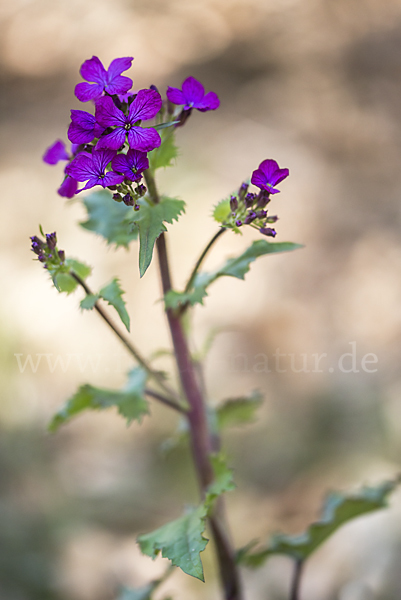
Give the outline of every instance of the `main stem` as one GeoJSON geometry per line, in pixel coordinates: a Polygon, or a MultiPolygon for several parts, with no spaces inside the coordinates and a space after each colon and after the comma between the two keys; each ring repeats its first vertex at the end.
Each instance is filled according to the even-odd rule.
{"type": "MultiPolygon", "coordinates": [[[[195,367],[192,361],[187,340],[181,319],[173,310],[167,308],[166,313],[171,334],[181,384],[190,408],[187,414],[190,431],[191,447],[202,496],[204,496],[207,488],[214,478],[210,457],[213,452],[212,441],[208,426],[205,403],[196,373],[195,367]]],[[[243,600],[238,570],[235,560],[235,554],[225,526],[224,511],[224,505],[221,500],[216,506],[214,513],[209,519],[219,565],[220,576],[224,592],[225,600],[243,600]]],[[[170,270],[165,235],[161,234],[156,242],[163,293],[165,294],[172,289],[170,270]]],[[[160,201],[152,174],[147,170],[145,177],[150,196],[156,204],[160,201]]]]}

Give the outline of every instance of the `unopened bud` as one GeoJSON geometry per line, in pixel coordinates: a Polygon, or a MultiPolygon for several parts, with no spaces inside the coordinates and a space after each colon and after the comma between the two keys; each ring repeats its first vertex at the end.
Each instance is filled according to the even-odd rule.
{"type": "Polygon", "coordinates": [[[259,230],[262,234],[267,236],[274,237],[276,236],[276,232],[274,229],[270,228],[261,227],[259,230]]]}
{"type": "Polygon", "coordinates": [[[244,222],[245,225],[252,223],[253,219],[254,221],[256,217],[257,216],[255,211],[250,211],[246,216],[244,222]]]}
{"type": "Polygon", "coordinates": [[[240,187],[238,193],[239,199],[240,201],[244,201],[246,195],[249,187],[249,184],[248,184],[244,182],[240,187]]]}
{"type": "Polygon", "coordinates": [[[231,196],[230,201],[230,208],[233,213],[235,213],[238,207],[238,201],[236,197],[237,196],[231,196]]]}
{"type": "Polygon", "coordinates": [[[132,206],[134,205],[134,201],[132,197],[128,192],[122,199],[125,205],[126,204],[128,206],[132,206]]]}

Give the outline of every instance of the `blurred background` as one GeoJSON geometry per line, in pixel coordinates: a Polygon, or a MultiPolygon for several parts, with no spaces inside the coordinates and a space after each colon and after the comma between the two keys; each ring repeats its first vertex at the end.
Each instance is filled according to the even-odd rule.
{"type": "MultiPolygon", "coordinates": [[[[0,269],[3,292],[0,302],[1,401],[0,406],[0,597],[5,600],[114,600],[120,585],[139,586],[162,573],[167,561],[140,556],[135,537],[179,516],[185,504],[197,501],[196,486],[186,446],[165,452],[165,443],[177,426],[176,417],[152,403],[151,418],[127,428],[113,410],[80,416],[54,436],[46,431],[52,413],[84,383],[120,387],[130,366],[129,357],[95,315],[78,310],[80,295],[58,295],[30,251],[29,235],[37,234],[39,222],[46,232],[57,230],[60,248],[95,267],[89,283],[96,290],[117,274],[126,292],[135,343],[148,354],[170,345],[162,310],[156,264],[139,281],[137,247],[115,251],[76,224],[86,218],[80,202],[66,202],[55,193],[62,179],[62,167],[42,164],[42,153],[57,137],[65,140],[70,108],[83,108],[73,95],[82,62],[96,54],[106,66],[114,57],[135,56],[130,75],[136,89],[155,83],[161,92],[192,74],[220,96],[221,106],[217,112],[196,113],[177,135],[181,154],[175,167],[159,174],[160,188],[187,201],[187,212],[169,235],[176,287],[183,285],[195,259],[217,228],[210,218],[212,206],[240,185],[264,158],[273,158],[291,171],[270,207],[279,216],[277,240],[303,243],[304,250],[258,260],[244,281],[219,279],[193,317],[193,346],[200,351],[211,332],[217,333],[204,368],[211,403],[260,388],[266,396],[256,424],[232,431],[224,440],[239,486],[227,499],[236,546],[278,530],[297,534],[316,516],[324,496],[329,489],[349,490],[398,474],[401,457],[401,207],[401,0],[35,0],[0,0],[0,180],[2,204],[0,269]],[[324,355],[316,369],[314,355],[324,355]]],[[[395,493],[390,509],[347,525],[314,555],[305,572],[302,597],[311,600],[394,600],[401,594],[401,497],[395,493]]],[[[259,572],[243,572],[248,598],[286,599],[292,566],[286,558],[273,558],[259,572]]],[[[211,547],[204,556],[207,586],[177,572],[160,588],[159,597],[220,599],[211,547]]],[[[246,248],[256,236],[247,230],[242,237],[225,234],[206,264],[209,269],[246,248]]],[[[169,369],[172,361],[165,355],[154,364],[169,369]]]]}

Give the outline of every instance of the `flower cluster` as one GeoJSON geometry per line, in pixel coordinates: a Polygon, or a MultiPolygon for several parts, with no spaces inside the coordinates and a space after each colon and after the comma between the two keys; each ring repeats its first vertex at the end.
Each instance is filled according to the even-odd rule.
{"type": "Polygon", "coordinates": [[[56,232],[44,235],[41,229],[41,233],[45,236],[45,241],[36,236],[31,236],[31,249],[37,257],[37,260],[41,262],[44,266],[44,268],[51,270],[56,269],[63,265],[65,261],[65,254],[63,250],[57,250],[57,241],[56,232]]]}
{"type": "Polygon", "coordinates": [[[236,230],[244,225],[250,225],[258,230],[264,235],[272,237],[276,237],[276,231],[269,226],[278,220],[278,216],[269,216],[266,207],[270,200],[271,194],[275,194],[281,192],[275,186],[283,180],[290,174],[288,169],[280,169],[276,161],[272,159],[267,159],[260,164],[257,170],[253,171],[251,179],[251,183],[260,189],[259,193],[248,192],[249,188],[249,183],[242,184],[237,194],[231,196],[229,202],[231,212],[228,218],[224,221],[224,226],[232,228],[236,230]]]}
{"type": "Polygon", "coordinates": [[[160,122],[166,113],[163,99],[155,86],[133,92],[131,79],[121,74],[132,65],[132,56],[114,59],[106,70],[98,57],[94,56],[82,64],[80,74],[85,81],[75,86],[75,96],[82,102],[93,101],[95,105],[95,114],[82,110],[71,110],[71,120],[68,130],[68,138],[71,143],[71,152],[67,151],[65,144],[59,139],[44,153],[43,160],[52,165],[62,160],[68,161],[65,167],[65,178],[57,193],[70,198],[77,193],[98,185],[115,191],[114,199],[139,208],[136,200],[146,192],[145,186],[140,183],[144,171],[150,167],[147,154],[161,145],[161,139],[158,129],[168,126],[182,125],[194,108],[202,112],[219,108],[219,99],[214,92],[205,93],[202,84],[192,77],[186,78],[181,89],[169,87],[167,91],[167,123],[160,122]],[[157,117],[157,123],[149,126],[142,124],[157,117]],[[78,190],[79,183],[86,184],[78,190]]]}

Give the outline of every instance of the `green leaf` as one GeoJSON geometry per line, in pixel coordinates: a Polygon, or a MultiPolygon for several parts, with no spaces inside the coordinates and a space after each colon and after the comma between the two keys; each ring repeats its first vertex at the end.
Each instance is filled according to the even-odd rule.
{"type": "Polygon", "coordinates": [[[170,198],[163,196],[159,204],[151,205],[144,200],[140,201],[140,211],[133,211],[132,222],[135,222],[139,229],[140,246],[139,259],[140,276],[142,277],[146,271],[152,259],[154,244],[161,233],[167,230],[164,224],[166,222],[172,224],[174,220],[178,220],[179,215],[184,212],[185,204],[184,202],[175,198],[170,198]]]}
{"type": "Polygon", "coordinates": [[[203,300],[207,295],[207,291],[208,286],[222,276],[228,276],[237,278],[243,280],[250,268],[250,264],[255,261],[258,257],[266,255],[291,251],[302,247],[302,245],[289,242],[269,242],[265,240],[257,240],[243,253],[239,256],[228,260],[222,267],[212,272],[199,273],[195,279],[193,289],[186,293],[182,293],[175,291],[170,291],[165,297],[166,307],[175,309],[186,304],[194,305],[197,303],[203,304],[203,300]]]}
{"type": "Polygon", "coordinates": [[[61,425],[67,422],[77,414],[85,410],[103,410],[113,406],[116,406],[120,414],[127,419],[128,426],[134,420],[141,422],[142,416],[148,413],[148,404],[144,397],[144,390],[147,376],[145,371],[142,368],[138,367],[129,372],[128,377],[128,381],[123,391],[98,388],[88,384],[81,386],[73,397],[68,400],[64,406],[54,417],[49,426],[50,431],[55,431],[61,425]]]}
{"type": "Polygon", "coordinates": [[[126,588],[122,590],[117,599],[118,600],[151,600],[151,595],[155,588],[155,584],[151,583],[143,587],[136,589],[130,589],[126,588]]]}
{"type": "Polygon", "coordinates": [[[178,156],[178,148],[175,144],[175,133],[170,128],[162,131],[161,135],[162,141],[160,147],[155,149],[148,154],[150,168],[153,172],[158,168],[171,166],[173,164],[173,160],[178,156]]]}
{"type": "Polygon", "coordinates": [[[331,493],[327,498],[324,504],[321,518],[310,526],[304,533],[297,535],[276,534],[271,540],[267,547],[253,553],[239,550],[238,559],[243,564],[252,567],[259,567],[271,554],[284,554],[298,561],[307,559],[315,550],[344,524],[350,520],[387,506],[387,498],[399,483],[398,481],[389,481],[375,487],[365,487],[357,493],[347,495],[336,492],[331,493]]]}
{"type": "Polygon", "coordinates": [[[223,493],[230,491],[236,488],[233,478],[233,473],[232,469],[228,468],[226,462],[225,457],[221,454],[218,454],[211,456],[211,460],[215,478],[208,488],[205,501],[206,506],[210,509],[214,500],[223,493]]]}
{"type": "Polygon", "coordinates": [[[78,283],[69,273],[70,270],[74,271],[81,279],[85,280],[91,274],[91,267],[75,259],[67,258],[62,266],[55,272],[51,273],[55,287],[61,292],[65,292],[69,294],[77,288],[78,283]]]}
{"type": "Polygon", "coordinates": [[[201,561],[200,554],[205,548],[208,542],[203,536],[206,524],[207,508],[204,504],[182,517],[163,526],[151,533],[142,535],[138,538],[138,542],[143,553],[154,559],[160,551],[162,556],[171,560],[172,564],[180,568],[187,574],[204,581],[203,567],[201,561]]]}
{"type": "Polygon", "coordinates": [[[115,308],[127,330],[130,331],[130,318],[126,309],[125,303],[122,297],[124,292],[120,287],[118,279],[114,278],[109,284],[105,286],[100,290],[99,295],[101,297],[111,305],[115,308]]]}
{"type": "Polygon", "coordinates": [[[219,224],[224,224],[227,219],[231,214],[230,201],[229,199],[224,199],[217,204],[214,208],[213,213],[213,217],[219,224]]]}
{"type": "Polygon", "coordinates": [[[217,408],[217,412],[218,428],[221,430],[228,427],[237,426],[254,422],[255,418],[255,413],[262,403],[263,397],[259,392],[255,391],[248,397],[244,397],[229,399],[227,400],[217,408]]]}
{"type": "Polygon", "coordinates": [[[138,229],[126,219],[133,211],[132,207],[128,207],[122,202],[116,202],[108,191],[104,190],[90,194],[82,199],[88,214],[88,219],[80,224],[83,228],[96,233],[104,238],[108,244],[115,244],[117,247],[122,246],[128,248],[129,243],[138,237],[138,229]]]}
{"type": "Polygon", "coordinates": [[[95,304],[99,298],[99,295],[95,294],[88,294],[81,300],[80,305],[80,307],[84,310],[91,310],[94,308],[95,304]]]}

